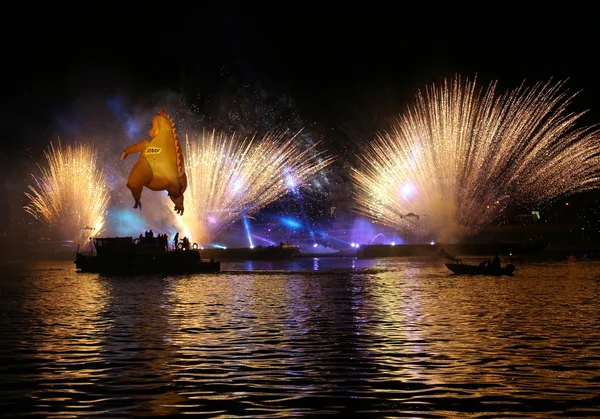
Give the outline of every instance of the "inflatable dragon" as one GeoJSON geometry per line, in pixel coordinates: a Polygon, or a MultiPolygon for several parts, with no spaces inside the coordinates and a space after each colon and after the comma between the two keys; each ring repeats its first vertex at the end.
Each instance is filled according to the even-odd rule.
{"type": "Polygon", "coordinates": [[[181,146],[176,134],[175,126],[171,118],[163,109],[152,118],[152,126],[148,133],[152,139],[141,141],[126,148],[121,155],[121,160],[125,159],[129,154],[140,153],[140,157],[133,167],[129,175],[127,186],[131,191],[135,202],[134,208],[141,210],[142,206],[140,201],[142,190],[144,186],[153,191],[167,191],[169,196],[175,205],[174,210],[182,216],[184,209],[183,204],[184,200],[183,195],[187,186],[187,179],[184,168],[184,158],[181,146]]]}

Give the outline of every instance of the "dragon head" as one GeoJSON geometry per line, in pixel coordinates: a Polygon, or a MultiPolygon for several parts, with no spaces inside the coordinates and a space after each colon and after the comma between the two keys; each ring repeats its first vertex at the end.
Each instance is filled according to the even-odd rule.
{"type": "Polygon", "coordinates": [[[153,138],[156,137],[161,131],[172,130],[172,124],[164,110],[160,110],[158,114],[153,117],[152,122],[152,126],[148,133],[152,139],[153,138]]]}

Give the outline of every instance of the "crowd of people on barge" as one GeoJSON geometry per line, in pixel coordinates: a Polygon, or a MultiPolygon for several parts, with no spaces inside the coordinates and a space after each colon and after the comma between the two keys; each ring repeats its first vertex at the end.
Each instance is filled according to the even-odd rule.
{"type": "MultiPolygon", "coordinates": [[[[167,234],[159,234],[155,236],[153,231],[149,230],[144,233],[139,235],[138,240],[138,244],[147,245],[158,245],[165,250],[169,250],[169,240],[167,234]]],[[[179,233],[177,232],[174,237],[173,244],[173,250],[190,250],[190,243],[189,238],[185,237],[179,241],[179,233]]]]}

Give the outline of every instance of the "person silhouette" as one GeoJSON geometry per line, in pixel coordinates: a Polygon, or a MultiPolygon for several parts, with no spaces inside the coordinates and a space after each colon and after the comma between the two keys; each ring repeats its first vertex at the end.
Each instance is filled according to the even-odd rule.
{"type": "Polygon", "coordinates": [[[496,254],[492,262],[492,267],[495,269],[499,269],[501,265],[501,261],[498,255],[499,254],[496,254]]]}

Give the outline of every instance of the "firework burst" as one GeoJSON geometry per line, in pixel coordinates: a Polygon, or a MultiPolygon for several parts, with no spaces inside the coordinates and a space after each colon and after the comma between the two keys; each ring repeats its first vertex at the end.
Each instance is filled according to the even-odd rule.
{"type": "Polygon", "coordinates": [[[217,134],[213,131],[199,136],[196,140],[190,141],[186,135],[186,172],[188,180],[188,187],[186,193],[186,213],[178,218],[187,235],[202,243],[207,243],[211,236],[241,217],[254,213],[302,184],[312,175],[329,165],[334,159],[315,150],[316,144],[308,148],[302,146],[296,138],[297,134],[286,139],[286,133],[267,135],[259,139],[217,134]]]}
{"type": "Polygon", "coordinates": [[[476,231],[482,226],[496,220],[509,205],[539,205],[560,197],[596,188],[600,185],[600,152],[599,131],[591,128],[577,128],[574,123],[583,115],[566,111],[575,95],[563,89],[564,82],[539,83],[531,87],[522,86],[503,95],[496,95],[496,82],[483,89],[477,88],[476,83],[456,77],[440,86],[428,87],[424,95],[418,92],[415,104],[399,117],[391,130],[378,135],[359,158],[358,165],[350,171],[355,187],[356,211],[374,220],[400,230],[415,231],[415,219],[406,214],[426,215],[421,226],[443,241],[458,231],[476,231]]]}
{"type": "Polygon", "coordinates": [[[85,237],[94,236],[101,232],[104,224],[104,215],[109,199],[105,176],[102,170],[97,168],[97,151],[92,147],[80,144],[74,146],[68,145],[63,147],[59,142],[56,148],[51,142],[49,148],[45,151],[46,165],[38,165],[41,175],[38,177],[32,174],[34,183],[28,186],[29,192],[24,193],[31,201],[24,207],[25,211],[51,227],[60,229],[65,239],[74,239],[81,235],[81,230],[85,229],[85,237]]]}

